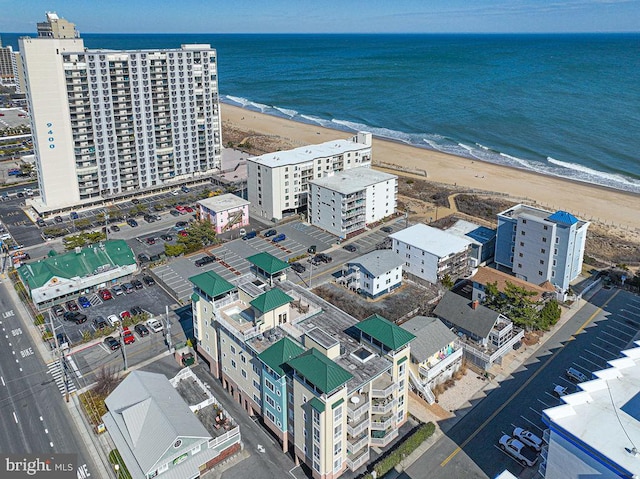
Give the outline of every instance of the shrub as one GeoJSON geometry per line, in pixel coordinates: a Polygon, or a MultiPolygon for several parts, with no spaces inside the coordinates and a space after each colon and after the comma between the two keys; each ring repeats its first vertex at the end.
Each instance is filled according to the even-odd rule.
{"type": "Polygon", "coordinates": [[[431,421],[418,427],[415,432],[408,437],[391,452],[385,457],[376,463],[373,469],[376,473],[377,477],[381,478],[415,450],[427,439],[432,436],[435,431],[435,426],[431,421]]]}
{"type": "Polygon", "coordinates": [[[37,326],[43,325],[45,321],[44,318],[43,314],[37,314],[34,319],[34,324],[37,326]]]}

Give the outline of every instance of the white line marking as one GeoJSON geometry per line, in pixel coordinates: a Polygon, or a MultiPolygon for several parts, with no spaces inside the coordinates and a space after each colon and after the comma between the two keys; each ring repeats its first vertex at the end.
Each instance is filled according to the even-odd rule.
{"type": "Polygon", "coordinates": [[[47,435],[49,433],[47,428],[44,429],[44,430],[47,435]]]}
{"type": "MultiPolygon", "coordinates": [[[[603,369],[603,365],[601,365],[592,361],[591,361],[583,356],[578,356],[582,359],[592,364],[598,368],[599,369],[603,369]]],[[[578,366],[577,364],[573,363],[574,365],[578,366]]]]}
{"type": "Polygon", "coordinates": [[[82,378],[83,376],[75,362],[71,356],[67,356],[67,360],[71,365],[73,370],[78,378],[82,378]]]}
{"type": "Polygon", "coordinates": [[[50,447],[52,447],[53,449],[54,446],[52,442],[50,442],[50,447]]]}
{"type": "Polygon", "coordinates": [[[16,414],[14,410],[13,415],[14,419],[16,423],[17,425],[18,423],[18,419],[16,414]]]}
{"type": "Polygon", "coordinates": [[[41,422],[43,421],[43,417],[41,415],[39,418],[41,422]]]}
{"type": "Polygon", "coordinates": [[[3,378],[4,377],[0,377],[1,382],[2,380],[2,385],[5,386],[6,386],[6,384],[3,378]]]}

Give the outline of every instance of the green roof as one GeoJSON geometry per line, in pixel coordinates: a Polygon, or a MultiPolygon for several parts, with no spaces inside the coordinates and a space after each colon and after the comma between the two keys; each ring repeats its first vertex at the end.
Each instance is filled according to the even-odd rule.
{"type": "Polygon", "coordinates": [[[235,289],[235,286],[230,283],[214,272],[212,271],[208,271],[189,278],[189,281],[195,286],[212,298],[214,298],[220,295],[235,289]]]}
{"type": "Polygon", "coordinates": [[[262,252],[246,258],[248,261],[268,274],[271,275],[275,274],[288,268],[290,264],[266,252],[262,252]]]}
{"type": "Polygon", "coordinates": [[[192,292],[191,298],[192,302],[197,302],[200,298],[198,294],[194,292],[193,294],[192,292]]]}
{"type": "Polygon", "coordinates": [[[290,302],[294,299],[278,288],[274,288],[261,294],[252,300],[249,304],[264,314],[290,302]]]}
{"type": "Polygon", "coordinates": [[[417,337],[381,316],[375,314],[371,316],[355,325],[356,328],[380,342],[391,350],[397,350],[417,337]]]}
{"type": "Polygon", "coordinates": [[[350,373],[331,360],[314,348],[312,348],[286,363],[304,377],[323,393],[328,393],[343,385],[353,377],[350,373]]]}
{"type": "Polygon", "coordinates": [[[58,255],[50,256],[41,260],[21,266],[18,270],[24,282],[28,284],[31,290],[39,288],[45,285],[54,277],[69,279],[77,277],[86,277],[107,270],[111,267],[132,265],[136,264],[134,253],[124,240],[112,240],[104,242],[100,245],[94,245],[82,248],[79,253],[73,251],[58,255]]]}
{"type": "Polygon", "coordinates": [[[309,402],[311,406],[319,412],[321,413],[325,411],[325,407],[326,407],[324,403],[316,397],[313,397],[309,402]]]}
{"type": "Polygon", "coordinates": [[[284,337],[258,355],[258,358],[270,368],[282,377],[285,373],[281,366],[288,361],[304,352],[304,349],[287,337],[284,337]]]}

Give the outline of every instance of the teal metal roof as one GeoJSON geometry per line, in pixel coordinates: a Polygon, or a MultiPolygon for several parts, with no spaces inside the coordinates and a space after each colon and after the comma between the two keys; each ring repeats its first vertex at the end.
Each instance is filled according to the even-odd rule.
{"type": "Polygon", "coordinates": [[[289,263],[286,262],[266,252],[262,252],[246,258],[249,262],[267,273],[267,274],[272,275],[289,268],[289,263]]]}
{"type": "Polygon", "coordinates": [[[287,337],[285,337],[275,343],[258,355],[258,358],[270,368],[281,376],[285,375],[285,372],[282,367],[286,362],[304,352],[303,348],[287,337]]]}
{"type": "Polygon", "coordinates": [[[350,373],[314,348],[311,348],[297,357],[288,361],[287,364],[304,377],[323,393],[328,393],[343,385],[353,377],[350,373]]]}
{"type": "Polygon", "coordinates": [[[383,344],[391,350],[396,350],[413,340],[416,336],[412,334],[381,316],[375,314],[371,316],[355,325],[355,327],[383,344]]]}
{"type": "Polygon", "coordinates": [[[324,412],[326,407],[324,403],[316,397],[313,397],[309,402],[311,406],[319,412],[321,413],[324,412]]]}
{"type": "Polygon", "coordinates": [[[250,302],[249,304],[264,314],[292,301],[294,299],[278,288],[274,288],[261,294],[250,302]]]}
{"type": "Polygon", "coordinates": [[[189,281],[195,286],[212,298],[216,297],[227,292],[234,290],[235,286],[230,283],[214,272],[212,271],[208,271],[189,278],[189,281]]]}

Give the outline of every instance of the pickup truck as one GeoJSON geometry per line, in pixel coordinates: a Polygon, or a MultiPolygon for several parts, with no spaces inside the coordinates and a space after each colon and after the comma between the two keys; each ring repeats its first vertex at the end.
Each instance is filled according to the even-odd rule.
{"type": "Polygon", "coordinates": [[[524,466],[533,466],[537,461],[538,457],[536,452],[517,439],[505,434],[499,439],[499,447],[514,458],[524,466]]]}

